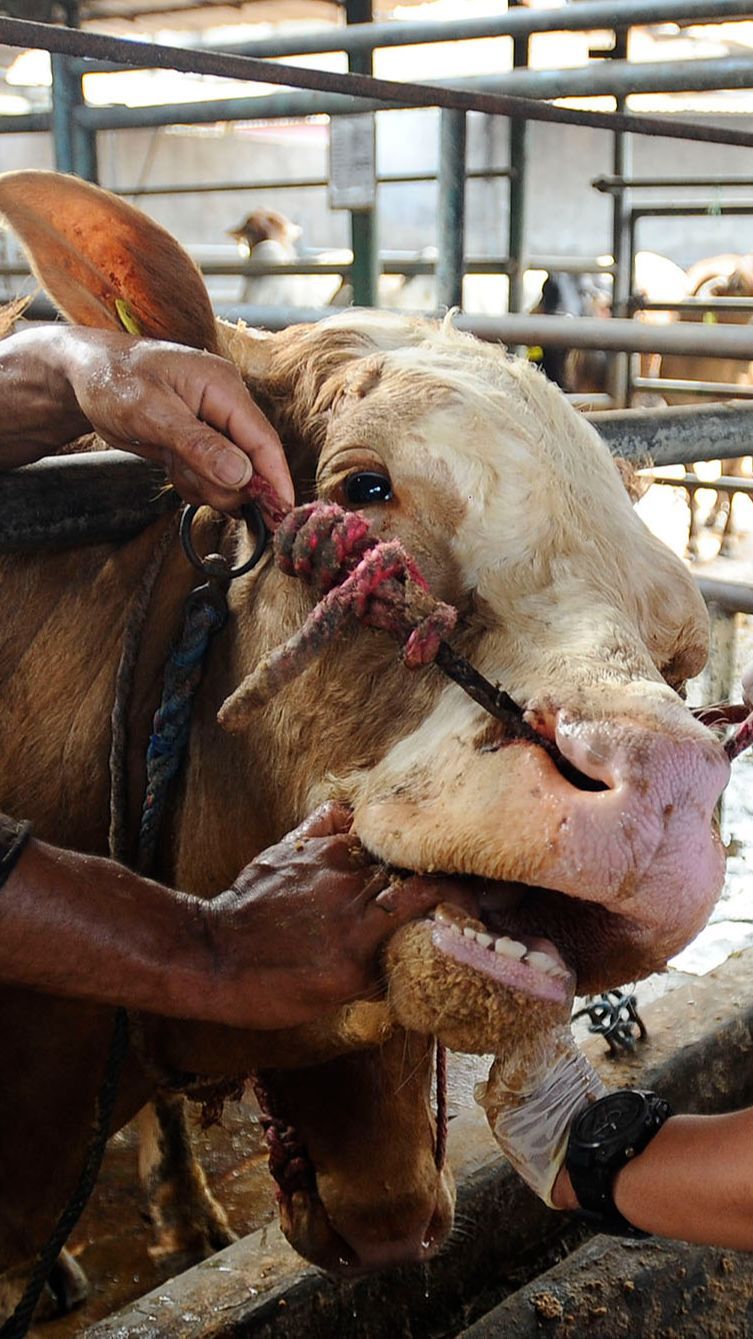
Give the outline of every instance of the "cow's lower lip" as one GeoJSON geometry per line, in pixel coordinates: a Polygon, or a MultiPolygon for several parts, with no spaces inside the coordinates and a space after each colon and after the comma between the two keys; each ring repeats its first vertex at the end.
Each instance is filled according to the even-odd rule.
{"type": "Polygon", "coordinates": [[[463,929],[459,923],[449,919],[443,921],[434,919],[432,927],[432,941],[438,950],[457,962],[470,967],[496,983],[535,999],[563,1004],[570,996],[574,974],[566,965],[551,940],[526,936],[514,941],[509,936],[495,936],[473,931],[470,923],[463,929]],[[506,946],[525,950],[525,954],[517,958],[512,952],[499,951],[506,946]],[[493,941],[489,945],[469,936],[468,929],[473,934],[480,933],[482,938],[493,941]]]}

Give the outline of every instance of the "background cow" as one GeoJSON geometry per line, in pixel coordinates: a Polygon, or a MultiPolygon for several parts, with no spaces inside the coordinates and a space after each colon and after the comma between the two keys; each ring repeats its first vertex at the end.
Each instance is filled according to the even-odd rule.
{"type": "MultiPolygon", "coordinates": [[[[572,274],[564,272],[552,272],[545,275],[539,300],[532,310],[536,313],[561,316],[607,318],[612,314],[612,277],[607,274],[572,274]]],[[[568,393],[603,394],[609,391],[608,374],[609,356],[601,350],[543,348],[540,364],[548,377],[568,393]]],[[[640,250],[634,258],[634,295],[640,301],[677,301],[687,296],[689,283],[684,271],[669,259],[654,252],[640,250]]],[[[658,311],[638,312],[638,319],[651,324],[664,324],[674,319],[672,313],[658,311]]],[[[659,359],[651,354],[641,356],[641,376],[659,375],[659,359]]]]}

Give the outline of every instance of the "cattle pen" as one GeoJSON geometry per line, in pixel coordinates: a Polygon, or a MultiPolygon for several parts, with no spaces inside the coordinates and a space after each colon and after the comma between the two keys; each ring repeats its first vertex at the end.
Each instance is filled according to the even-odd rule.
{"type": "MultiPolygon", "coordinates": [[[[636,466],[658,468],[751,455],[753,408],[741,394],[722,405],[634,408],[647,383],[635,372],[640,353],[753,360],[753,323],[728,325],[716,319],[649,325],[633,319],[637,310],[698,311],[692,302],[635,302],[636,231],[647,217],[752,217],[753,200],[721,197],[724,189],[749,190],[753,178],[729,172],[695,178],[713,200],[647,204],[642,193],[673,184],[634,171],[634,147],[639,136],[751,150],[753,131],[697,120],[626,111],[630,95],[753,90],[753,55],[638,63],[627,58],[630,31],[648,25],[726,24],[753,18],[750,5],[730,0],[589,0],[556,9],[513,4],[494,17],[373,21],[373,0],[343,0],[344,25],[263,37],[214,49],[129,40],[78,26],[89,17],[140,17],[138,0],[64,0],[65,25],[0,16],[0,47],[51,53],[51,107],[0,117],[0,166],[4,137],[26,136],[50,144],[55,168],[107,186],[99,137],[108,132],[228,123],[280,123],[324,117],[372,132],[376,112],[438,108],[437,170],[378,171],[373,155],[364,173],[364,195],[347,211],[349,253],[330,261],[304,256],[281,264],[227,257],[201,260],[207,278],[330,274],[350,284],[355,305],[378,306],[380,275],[434,277],[433,313],[454,309],[457,328],[514,348],[542,346],[599,350],[609,355],[608,393],[590,397],[590,416],[614,454],[636,466]],[[609,257],[533,252],[529,246],[530,128],[540,123],[600,132],[609,137],[612,172],[594,181],[609,207],[609,257]],[[86,99],[86,77],[129,69],[165,70],[281,87],[281,91],[154,105],[95,105],[86,99]],[[374,77],[375,52],[497,38],[512,41],[512,70],[425,83],[374,77]],[[613,280],[611,321],[526,313],[523,280],[529,269],[606,273],[613,280]],[[379,193],[412,182],[436,185],[436,256],[390,253],[379,248],[379,193]],[[471,255],[467,245],[466,192],[478,181],[496,182],[508,192],[501,254],[471,255]],[[529,67],[530,41],[539,34],[608,32],[601,59],[581,68],[546,70],[529,67]],[[504,164],[470,166],[470,118],[502,120],[509,153],[504,164]],[[468,274],[505,276],[509,309],[492,315],[463,310],[463,280],[468,274]],[[347,72],[279,62],[328,54],[347,57],[347,72]],[[615,111],[583,110],[583,98],[610,98],[615,111]]],[[[340,1339],[493,1339],[545,1334],[620,1339],[748,1335],[750,1329],[753,1265],[745,1254],[656,1240],[621,1242],[551,1213],[530,1194],[501,1157],[470,1097],[476,1072],[458,1063],[451,1097],[450,1156],[458,1184],[458,1229],[440,1254],[425,1264],[339,1282],[302,1263],[267,1216],[237,1243],[143,1294],[137,1279],[111,1315],[48,1322],[34,1336],[87,1334],[93,1339],[243,1339],[340,1339]]],[[[607,1083],[658,1089],[681,1111],[716,1112],[753,1104],[753,1003],[749,993],[753,947],[650,1004],[644,1012],[650,1040],[609,1057],[598,1034],[584,1044],[607,1083]]],[[[111,452],[52,459],[0,476],[0,554],[126,540],[178,504],[174,494],[154,488],[154,472],[141,459],[111,452]]],[[[723,577],[696,576],[712,614],[716,642],[706,693],[725,698],[734,686],[737,615],[753,613],[750,585],[723,577]]],[[[272,190],[314,193],[330,188],[330,176],[311,173],[286,179],[127,182],[116,193],[139,202],[272,190]]],[[[221,299],[214,303],[217,314],[269,331],[323,318],[342,308],[221,299]]],[[[25,262],[5,256],[0,269],[9,292],[29,274],[25,262]]],[[[57,315],[46,298],[36,295],[26,315],[41,322],[57,315]]],[[[665,481],[693,493],[701,486],[685,475],[665,481]]],[[[725,312],[724,300],[708,300],[702,312],[725,312]]],[[[750,493],[752,486],[729,480],[721,489],[750,493]]],[[[738,311],[753,313],[753,300],[739,299],[738,311]]],[[[255,1166],[261,1157],[255,1144],[245,1161],[255,1166]]],[[[676,183],[693,189],[689,174],[676,183]]]]}

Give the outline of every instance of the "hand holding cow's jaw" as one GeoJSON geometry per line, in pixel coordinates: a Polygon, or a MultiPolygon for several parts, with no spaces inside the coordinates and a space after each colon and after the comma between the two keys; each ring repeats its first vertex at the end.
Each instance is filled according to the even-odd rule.
{"type": "Polygon", "coordinates": [[[446,898],[471,911],[475,901],[453,879],[400,877],[369,855],[350,831],[350,811],[338,805],[325,805],[275,845],[264,851],[241,873],[230,890],[204,905],[217,971],[216,987],[223,1021],[256,1028],[285,1028],[315,1020],[325,1012],[356,999],[381,994],[380,950],[403,924],[425,915],[446,898]],[[253,1005],[243,995],[254,980],[253,1005]]]}
{"type": "Polygon", "coordinates": [[[190,503],[206,503],[221,511],[237,512],[254,471],[268,481],[285,502],[294,503],[293,487],[280,439],[246,389],[237,370],[224,358],[176,344],[135,338],[123,333],[56,327],[50,330],[31,330],[4,340],[0,349],[0,387],[10,412],[0,447],[0,468],[30,463],[93,429],[109,445],[160,463],[182,497],[190,503]]]}
{"type": "Polygon", "coordinates": [[[211,900],[190,897],[140,877],[112,862],[62,851],[33,840],[2,891],[0,981],[58,995],[256,1030],[291,1028],[310,1021],[356,998],[380,993],[380,947],[404,922],[422,915],[448,895],[448,880],[396,879],[386,866],[376,863],[350,832],[350,813],[341,807],[326,806],[244,868],[230,890],[211,900]]]}

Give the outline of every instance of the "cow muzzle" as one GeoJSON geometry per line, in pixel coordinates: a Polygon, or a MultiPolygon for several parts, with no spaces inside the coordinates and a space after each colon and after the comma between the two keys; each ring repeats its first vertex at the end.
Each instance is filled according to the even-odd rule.
{"type": "Polygon", "coordinates": [[[450,1171],[438,1155],[431,1095],[434,1047],[426,1037],[396,1029],[378,1046],[344,1055],[320,1065],[304,1069],[267,1071],[264,1078],[287,1128],[279,1128],[292,1156],[282,1176],[276,1174],[281,1224],[288,1241],[303,1257],[329,1272],[352,1275],[397,1265],[428,1260],[442,1245],[453,1223],[454,1185],[450,1171]]]}
{"type": "Polygon", "coordinates": [[[584,718],[566,710],[529,710],[528,717],[554,750],[546,751],[527,741],[507,742],[488,724],[474,735],[445,739],[434,752],[429,777],[413,764],[421,801],[410,802],[410,787],[361,799],[355,815],[359,836],[384,859],[410,869],[463,875],[463,889],[477,898],[476,916],[446,908],[400,931],[389,947],[390,1000],[401,1023],[436,1032],[446,1044],[462,1050],[497,1051],[506,1029],[527,1024],[545,1026],[568,1015],[573,969],[579,993],[609,988],[659,969],[703,927],[722,887],[724,862],[713,810],[730,772],[722,746],[677,703],[670,729],[652,714],[584,718]]]}

